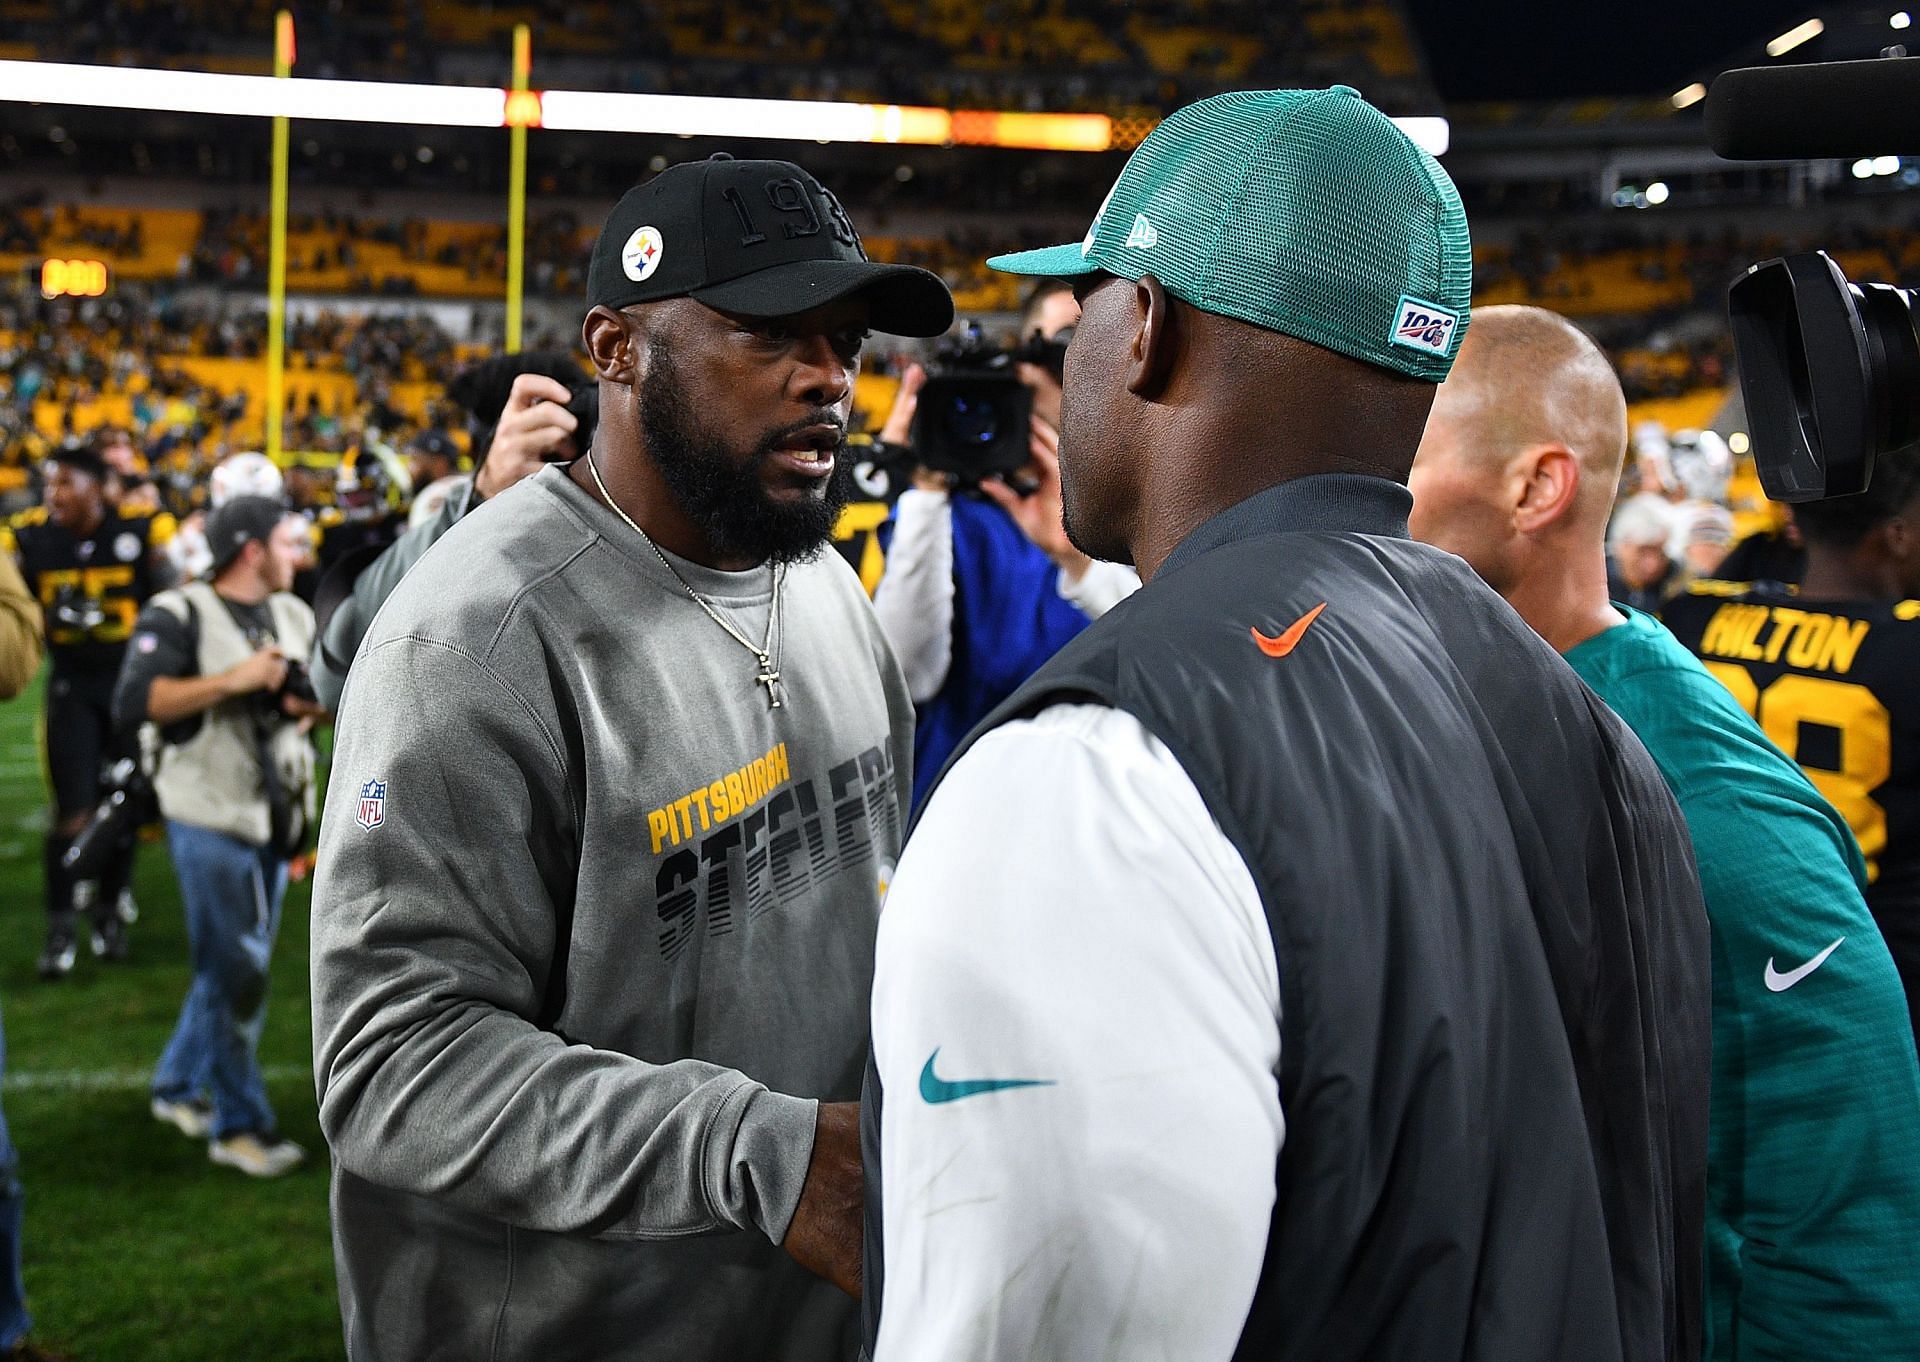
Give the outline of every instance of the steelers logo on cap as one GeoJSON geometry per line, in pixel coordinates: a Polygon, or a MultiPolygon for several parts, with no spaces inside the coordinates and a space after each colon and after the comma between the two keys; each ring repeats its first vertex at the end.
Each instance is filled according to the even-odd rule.
{"type": "Polygon", "coordinates": [[[652,225],[643,225],[632,233],[623,247],[621,258],[624,272],[629,279],[635,282],[644,281],[654,273],[663,259],[664,247],[660,233],[652,225]]]}

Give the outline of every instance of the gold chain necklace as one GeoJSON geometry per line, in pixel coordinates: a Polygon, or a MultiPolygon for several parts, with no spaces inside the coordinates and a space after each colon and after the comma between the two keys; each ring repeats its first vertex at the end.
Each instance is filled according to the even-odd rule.
{"type": "Polygon", "coordinates": [[[772,592],[765,641],[759,647],[719,609],[694,589],[655,542],[612,498],[597,469],[593,456],[590,451],[585,462],[602,499],[647,545],[692,600],[729,636],[757,658],[759,670],[754,679],[755,684],[765,686],[770,709],[778,709],[784,706],[782,680],[774,656],[781,589],[784,578],[784,566],[772,569],[772,592]]]}

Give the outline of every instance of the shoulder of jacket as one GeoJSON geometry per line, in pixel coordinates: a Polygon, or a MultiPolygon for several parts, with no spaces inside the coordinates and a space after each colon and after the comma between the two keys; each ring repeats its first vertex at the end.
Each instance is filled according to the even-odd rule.
{"type": "Polygon", "coordinates": [[[274,613],[292,617],[303,622],[311,629],[315,618],[313,608],[303,599],[292,592],[278,592],[269,597],[270,608],[274,613]]]}
{"type": "Polygon", "coordinates": [[[196,581],[165,589],[155,593],[146,600],[145,607],[158,607],[184,621],[198,607],[198,603],[188,594],[204,584],[196,581]]]}

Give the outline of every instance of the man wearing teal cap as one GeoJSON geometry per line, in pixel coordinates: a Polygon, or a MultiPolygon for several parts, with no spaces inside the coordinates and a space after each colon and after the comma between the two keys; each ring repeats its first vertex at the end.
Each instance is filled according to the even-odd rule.
{"type": "Polygon", "coordinates": [[[1224,94],[1175,113],[1134,153],[1082,243],[995,259],[996,268],[1070,277],[1085,311],[1066,359],[1061,452],[1068,530],[1086,553],[1135,563],[1146,587],[1075,640],[971,737],[934,789],[897,870],[881,920],[865,1108],[867,1342],[876,1362],[959,1358],[1137,1359],[1694,1359],[1699,1351],[1709,992],[1706,920],[1681,816],[1644,748],[1463,562],[1409,540],[1406,479],[1433,398],[1467,325],[1470,255],[1464,214],[1442,169],[1351,89],[1224,94]]]}

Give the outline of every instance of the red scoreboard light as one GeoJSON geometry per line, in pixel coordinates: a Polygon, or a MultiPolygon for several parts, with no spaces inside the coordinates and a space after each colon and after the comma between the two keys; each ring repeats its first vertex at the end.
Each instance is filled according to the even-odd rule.
{"type": "Polygon", "coordinates": [[[100,297],[108,290],[109,272],[105,261],[49,259],[43,263],[41,271],[41,291],[46,298],[69,297],[100,297]]]}

